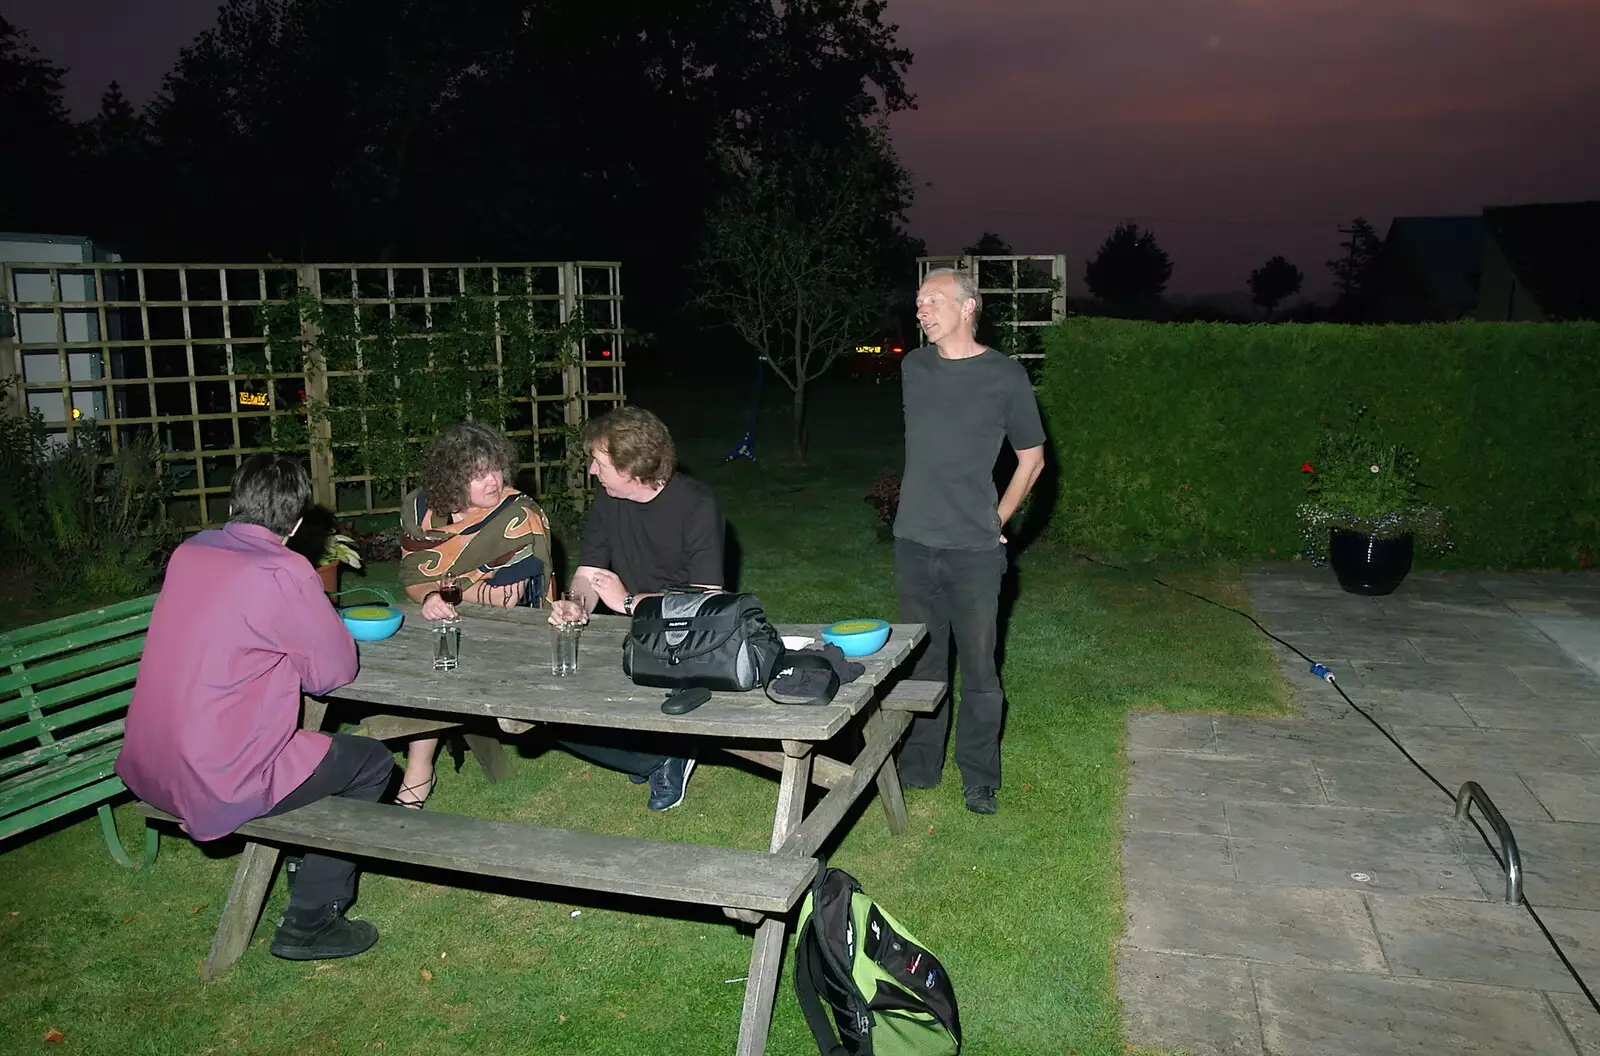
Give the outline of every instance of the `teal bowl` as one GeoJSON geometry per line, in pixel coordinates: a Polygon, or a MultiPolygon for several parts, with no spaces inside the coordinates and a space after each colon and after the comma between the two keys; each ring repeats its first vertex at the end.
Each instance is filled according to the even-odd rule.
{"type": "Polygon", "coordinates": [[[357,641],[379,641],[390,637],[397,632],[403,621],[403,613],[387,605],[358,605],[341,609],[341,615],[346,626],[357,641]]]}
{"type": "Polygon", "coordinates": [[[853,619],[838,622],[823,628],[820,633],[824,642],[838,646],[845,655],[853,657],[865,656],[876,652],[883,647],[890,634],[890,625],[885,621],[878,619],[853,619]]]}

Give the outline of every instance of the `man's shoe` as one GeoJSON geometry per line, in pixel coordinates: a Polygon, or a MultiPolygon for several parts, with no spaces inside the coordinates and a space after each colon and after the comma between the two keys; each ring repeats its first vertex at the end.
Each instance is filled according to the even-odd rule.
{"type": "Polygon", "coordinates": [[[649,775],[649,788],[648,809],[658,812],[668,810],[681,803],[685,795],[687,782],[697,763],[694,759],[670,758],[649,775]]]}
{"type": "Polygon", "coordinates": [[[379,934],[374,925],[364,920],[351,920],[345,916],[336,902],[324,915],[311,922],[298,922],[287,916],[280,918],[269,949],[275,957],[292,960],[327,960],[357,955],[371,948],[378,940],[379,934]]]}
{"type": "Polygon", "coordinates": [[[997,788],[990,786],[969,786],[964,789],[965,806],[968,810],[977,814],[992,815],[997,813],[997,788]]]}

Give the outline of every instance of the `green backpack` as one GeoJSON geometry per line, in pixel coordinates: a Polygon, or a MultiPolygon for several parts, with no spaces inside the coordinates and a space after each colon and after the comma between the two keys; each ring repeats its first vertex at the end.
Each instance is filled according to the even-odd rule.
{"type": "Polygon", "coordinates": [[[823,1056],[957,1056],[962,1038],[954,990],[942,964],[913,936],[866,895],[855,878],[822,862],[801,911],[797,932],[794,984],[804,1015],[823,1056]],[[837,1034],[826,1012],[830,1007],[837,1034]]]}

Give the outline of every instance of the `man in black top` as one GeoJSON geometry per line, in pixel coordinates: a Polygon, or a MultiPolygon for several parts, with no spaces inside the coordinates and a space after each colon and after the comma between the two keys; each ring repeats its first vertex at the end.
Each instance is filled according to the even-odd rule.
{"type": "MultiPolygon", "coordinates": [[[[998,597],[1007,558],[1003,529],[1038,478],[1043,465],[1045,435],[1031,384],[1021,364],[977,342],[974,335],[981,302],[972,276],[949,269],[930,271],[915,300],[919,322],[933,344],[907,354],[901,369],[906,432],[906,462],[894,530],[896,580],[901,620],[926,624],[930,640],[910,677],[944,682],[949,676],[949,640],[954,635],[962,673],[956,756],[968,809],[981,814],[996,813],[1004,698],[996,666],[998,597]],[[993,474],[1001,444],[1009,440],[1019,463],[1003,495],[997,498],[993,474]]],[[[903,785],[932,789],[941,781],[952,703],[915,720],[898,757],[903,785]]]]}
{"type": "MultiPolygon", "coordinates": [[[[615,612],[630,616],[638,599],[661,593],[666,587],[686,584],[720,589],[723,584],[725,521],[710,487],[676,471],[675,447],[666,426],[653,414],[638,407],[622,406],[589,423],[584,436],[591,455],[589,471],[601,485],[588,514],[571,591],[576,600],[553,603],[551,621],[584,620],[602,603],[615,612]]],[[[567,742],[567,747],[599,763],[629,774],[634,782],[650,784],[649,809],[661,812],[681,803],[696,760],[625,749],[567,742]]]]}

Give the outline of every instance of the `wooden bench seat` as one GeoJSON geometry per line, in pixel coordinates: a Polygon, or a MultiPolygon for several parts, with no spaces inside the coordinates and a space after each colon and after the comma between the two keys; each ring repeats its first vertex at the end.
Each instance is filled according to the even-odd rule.
{"type": "Polygon", "coordinates": [[[151,595],[0,634],[0,841],[88,807],[96,808],[109,851],[119,864],[135,868],[154,860],[158,847],[156,830],[146,828],[142,862],[137,862],[123,849],[108,802],[127,791],[113,770],[123,742],[124,723],[155,598],[151,595]]]}
{"type": "MultiPolygon", "coordinates": [[[[789,911],[805,894],[816,869],[815,859],[612,835],[584,833],[336,798],[329,798],[275,817],[255,819],[237,831],[257,841],[563,887],[780,914],[789,911]]],[[[138,812],[151,819],[174,822],[173,817],[141,802],[138,812]]]]}

